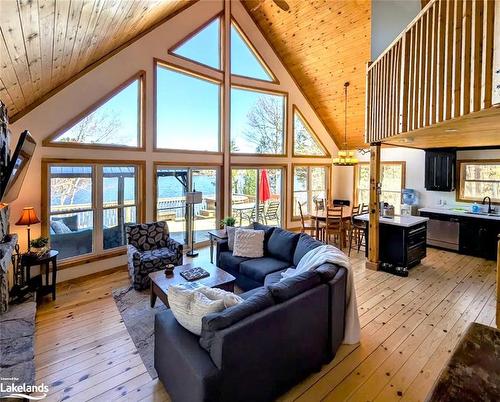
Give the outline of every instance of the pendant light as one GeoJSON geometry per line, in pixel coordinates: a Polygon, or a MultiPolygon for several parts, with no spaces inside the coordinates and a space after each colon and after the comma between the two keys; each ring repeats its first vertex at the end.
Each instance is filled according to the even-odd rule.
{"type": "Polygon", "coordinates": [[[341,149],[338,152],[336,158],[333,158],[333,165],[338,166],[355,166],[358,162],[357,158],[354,155],[354,151],[348,151],[347,148],[347,103],[349,82],[345,82],[344,86],[345,104],[345,112],[344,135],[344,142],[341,149]]]}

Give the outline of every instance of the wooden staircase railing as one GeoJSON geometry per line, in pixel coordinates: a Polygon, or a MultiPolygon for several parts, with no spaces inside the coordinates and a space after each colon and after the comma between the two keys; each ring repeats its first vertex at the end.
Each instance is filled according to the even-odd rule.
{"type": "MultiPolygon", "coordinates": [[[[500,76],[500,72],[493,71],[494,61],[494,40],[500,41],[496,36],[495,15],[500,19],[500,0],[432,0],[379,58],[367,68],[367,82],[366,143],[380,142],[395,135],[415,130],[491,107],[496,85],[500,83],[494,83],[494,73],[500,76]]],[[[494,68],[500,69],[500,64],[494,68]]]]}

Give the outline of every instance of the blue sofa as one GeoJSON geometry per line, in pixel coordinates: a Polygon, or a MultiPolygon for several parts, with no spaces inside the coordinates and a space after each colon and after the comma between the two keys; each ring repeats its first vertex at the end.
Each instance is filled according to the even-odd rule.
{"type": "Polygon", "coordinates": [[[237,284],[246,291],[242,295],[244,302],[218,313],[210,314],[203,318],[201,337],[194,335],[178,324],[170,310],[157,315],[155,321],[155,367],[162,382],[173,401],[254,401],[271,401],[332,360],[343,339],[345,324],[346,284],[347,273],[345,269],[332,264],[324,264],[315,270],[281,280],[281,271],[296,264],[305,253],[322,244],[305,234],[296,234],[276,228],[255,224],[255,228],[265,230],[265,257],[255,259],[241,259],[233,257],[226,242],[220,242],[217,253],[217,260],[221,267],[237,277],[237,284]]]}

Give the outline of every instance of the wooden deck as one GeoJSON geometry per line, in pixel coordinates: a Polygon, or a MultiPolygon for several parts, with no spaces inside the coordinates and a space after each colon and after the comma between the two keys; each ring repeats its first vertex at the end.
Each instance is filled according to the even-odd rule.
{"type": "MultiPolygon", "coordinates": [[[[496,302],[494,262],[433,249],[429,249],[428,255],[423,264],[411,270],[409,278],[401,278],[380,272],[365,270],[362,255],[352,257],[362,330],[362,343],[357,346],[343,345],[332,362],[281,397],[281,401],[396,401],[423,401],[468,323],[474,321],[494,326],[496,302]]],[[[168,396],[159,380],[151,380],[122,321],[111,294],[111,290],[128,284],[127,270],[121,269],[102,276],[66,282],[58,286],[58,300],[39,306],[37,317],[36,344],[36,379],[49,385],[50,391],[47,401],[109,401],[116,400],[139,401],[169,401],[168,396]]],[[[208,259],[208,249],[203,249],[199,258],[208,259]]]]}

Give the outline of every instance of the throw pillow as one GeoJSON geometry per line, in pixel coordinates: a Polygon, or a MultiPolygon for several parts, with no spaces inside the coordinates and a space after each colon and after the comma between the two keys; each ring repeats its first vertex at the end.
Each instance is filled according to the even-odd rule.
{"type": "Polygon", "coordinates": [[[194,289],[189,289],[182,285],[178,285],[170,286],[167,292],[168,300],[172,312],[179,324],[189,331],[197,335],[201,335],[202,318],[210,313],[219,312],[228,307],[233,306],[243,301],[240,297],[226,291],[219,289],[214,289],[204,286],[194,289]]]}
{"type": "Polygon", "coordinates": [[[265,232],[261,230],[244,229],[240,229],[236,230],[234,243],[233,254],[235,256],[251,258],[256,258],[263,257],[264,253],[264,240],[265,232]]]}
{"type": "Polygon", "coordinates": [[[71,233],[71,231],[63,221],[51,221],[50,225],[53,230],[55,233],[56,234],[71,233]]]}

